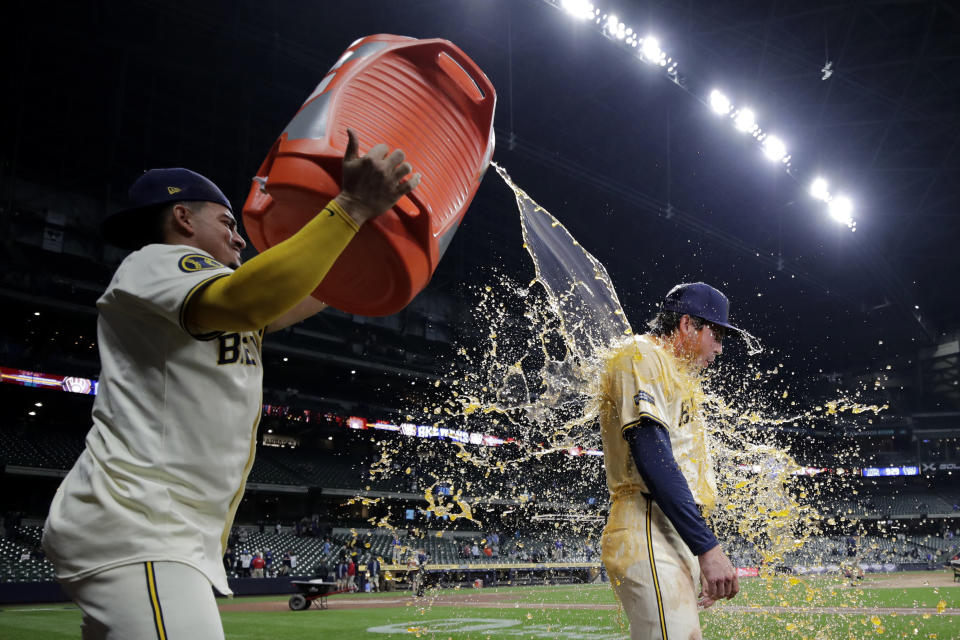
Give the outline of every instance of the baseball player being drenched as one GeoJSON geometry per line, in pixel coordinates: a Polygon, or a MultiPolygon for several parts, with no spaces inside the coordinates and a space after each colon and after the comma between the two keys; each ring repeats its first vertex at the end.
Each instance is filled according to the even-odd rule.
{"type": "Polygon", "coordinates": [[[83,611],[82,637],[115,639],[224,638],[211,584],[222,594],[231,594],[221,559],[254,456],[261,401],[263,335],[298,322],[324,307],[310,295],[363,224],[385,212],[420,183],[401,151],[380,144],[359,156],[357,134],[348,130],[341,193],[292,237],[240,265],[244,245],[228,200],[211,181],[185,168],[155,169],[145,173],[130,187],[130,208],[106,218],[102,230],[108,242],[134,250],[120,265],[99,301],[98,337],[101,371],[86,447],[54,496],[45,526],[43,543],[63,587],[83,611]]]}
{"type": "Polygon", "coordinates": [[[647,334],[628,338],[606,361],[599,398],[604,462],[612,504],[602,538],[602,560],[628,618],[632,640],[693,640],[701,638],[698,607],[708,607],[721,598],[732,598],[740,591],[735,570],[700,513],[712,509],[716,499],[716,483],[710,454],[698,406],[702,396],[698,376],[721,352],[725,332],[737,329],[728,323],[728,300],[721,292],[704,283],[678,284],[667,295],[647,334]]]}

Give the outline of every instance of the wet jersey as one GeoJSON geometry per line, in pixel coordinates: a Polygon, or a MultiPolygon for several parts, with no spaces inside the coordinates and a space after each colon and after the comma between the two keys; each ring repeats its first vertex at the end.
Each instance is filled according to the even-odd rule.
{"type": "Polygon", "coordinates": [[[650,335],[631,336],[619,346],[607,360],[600,388],[600,421],[608,488],[613,498],[636,492],[649,493],[632,457],[629,444],[622,435],[630,428],[644,428],[644,420],[649,419],[663,426],[668,432],[675,458],[696,502],[707,510],[712,509],[716,501],[716,478],[699,407],[703,394],[697,379],[685,371],[677,359],[650,335]]]}

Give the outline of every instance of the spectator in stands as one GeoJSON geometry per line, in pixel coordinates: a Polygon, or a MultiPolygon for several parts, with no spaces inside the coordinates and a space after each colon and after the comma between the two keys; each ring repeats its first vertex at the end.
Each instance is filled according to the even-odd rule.
{"type": "Polygon", "coordinates": [[[484,545],[483,551],[483,555],[487,557],[488,558],[492,558],[493,554],[492,550],[489,545],[484,545]]]}
{"type": "Polygon", "coordinates": [[[240,559],[241,563],[241,577],[250,577],[251,573],[253,556],[248,550],[244,549],[241,553],[240,559]]]}
{"type": "Polygon", "coordinates": [[[357,566],[352,556],[349,560],[347,567],[347,581],[346,588],[351,591],[356,591],[357,589],[356,580],[357,566]]]}
{"type": "Polygon", "coordinates": [[[266,577],[275,577],[275,569],[273,552],[269,548],[264,551],[263,557],[265,565],[265,573],[266,577]]]}
{"type": "Polygon", "coordinates": [[[235,566],[236,562],[236,555],[232,547],[228,547],[224,555],[223,560],[224,565],[225,569],[228,573],[232,572],[235,566]]]}
{"type": "Polygon", "coordinates": [[[468,559],[471,557],[471,546],[469,543],[465,543],[461,550],[461,558],[468,559]]]}
{"type": "Polygon", "coordinates": [[[419,560],[419,553],[410,555],[407,563],[408,567],[408,578],[410,581],[411,587],[415,597],[422,597],[424,593],[424,579],[425,575],[423,565],[419,560]]]}
{"type": "Polygon", "coordinates": [[[475,540],[471,547],[471,554],[472,558],[477,559],[479,558],[481,554],[479,546],[475,540]]]}
{"type": "Polygon", "coordinates": [[[371,585],[371,591],[379,591],[380,562],[378,557],[372,554],[367,564],[367,579],[371,585]]]}
{"type": "Polygon", "coordinates": [[[256,578],[264,578],[264,569],[266,565],[265,561],[261,553],[257,552],[251,561],[251,571],[252,569],[251,577],[256,578]]]}
{"type": "Polygon", "coordinates": [[[329,538],[326,538],[323,543],[322,547],[322,551],[325,556],[330,554],[331,550],[331,542],[329,538]]]}
{"type": "Polygon", "coordinates": [[[326,563],[321,559],[313,568],[313,577],[324,581],[330,581],[333,574],[326,563]]]}
{"type": "Polygon", "coordinates": [[[288,553],[289,559],[290,573],[295,576],[298,565],[298,556],[295,550],[291,550],[288,553]]]}
{"type": "Polygon", "coordinates": [[[393,564],[397,564],[401,562],[402,546],[398,536],[395,533],[391,544],[391,560],[393,564]]]}
{"type": "Polygon", "coordinates": [[[348,564],[345,557],[342,556],[336,568],[336,579],[338,591],[347,591],[348,573],[348,564]]]}
{"type": "Polygon", "coordinates": [[[275,523],[275,533],[279,535],[280,534],[282,533],[282,526],[280,522],[275,523]]]}

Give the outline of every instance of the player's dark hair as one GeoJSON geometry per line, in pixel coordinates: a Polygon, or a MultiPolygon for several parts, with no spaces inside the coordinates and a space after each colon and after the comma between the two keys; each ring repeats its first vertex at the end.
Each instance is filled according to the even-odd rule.
{"type": "MultiPolygon", "coordinates": [[[[648,326],[652,335],[659,337],[664,337],[673,333],[679,326],[683,315],[689,315],[660,309],[653,319],[648,322],[648,326]]],[[[690,315],[694,328],[699,329],[705,325],[706,321],[698,316],[690,315]]]]}

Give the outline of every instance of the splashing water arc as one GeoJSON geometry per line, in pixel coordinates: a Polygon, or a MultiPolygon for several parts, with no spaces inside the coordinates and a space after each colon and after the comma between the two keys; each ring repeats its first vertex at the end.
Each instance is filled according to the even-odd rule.
{"type": "Polygon", "coordinates": [[[601,351],[610,347],[613,342],[632,332],[606,269],[595,257],[585,250],[558,220],[539,205],[514,183],[504,168],[496,163],[492,163],[498,174],[514,192],[519,210],[524,245],[534,264],[536,279],[546,290],[550,303],[562,326],[567,345],[573,356],[582,361],[593,359],[601,351]]]}

